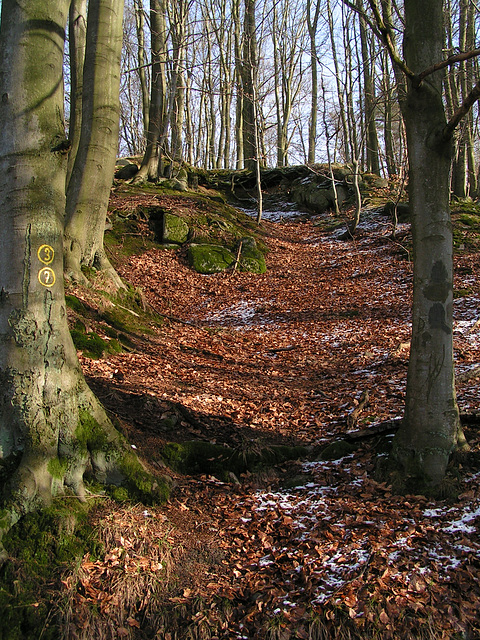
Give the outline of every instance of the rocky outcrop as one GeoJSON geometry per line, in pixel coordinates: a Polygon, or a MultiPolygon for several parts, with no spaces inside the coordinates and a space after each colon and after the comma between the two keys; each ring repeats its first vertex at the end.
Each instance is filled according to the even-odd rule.
{"type": "MultiPolygon", "coordinates": [[[[305,208],[311,212],[316,214],[320,214],[335,207],[335,192],[332,185],[332,180],[327,168],[314,170],[310,170],[308,174],[301,178],[296,179],[291,186],[291,198],[301,207],[305,208]]],[[[353,190],[351,185],[352,179],[352,170],[349,166],[335,166],[333,170],[336,194],[338,205],[341,207],[344,202],[353,196],[353,190]]]]}

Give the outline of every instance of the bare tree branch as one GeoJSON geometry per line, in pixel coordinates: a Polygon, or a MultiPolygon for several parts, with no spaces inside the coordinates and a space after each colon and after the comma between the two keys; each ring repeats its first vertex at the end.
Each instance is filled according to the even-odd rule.
{"type": "Polygon", "coordinates": [[[390,25],[386,25],[379,7],[377,0],[368,0],[369,4],[374,16],[373,21],[365,12],[361,10],[349,0],[342,0],[344,4],[349,7],[362,17],[373,31],[377,37],[379,37],[385,45],[394,64],[401,69],[404,74],[414,82],[416,76],[407,66],[404,61],[400,56],[396,48],[390,25]]]}
{"type": "Polygon", "coordinates": [[[472,107],[480,98],[480,79],[467,96],[462,104],[455,112],[445,128],[443,134],[443,138],[446,140],[451,138],[455,129],[460,122],[468,113],[472,107]]]}
{"type": "Polygon", "coordinates": [[[416,81],[419,84],[429,75],[445,68],[454,64],[458,62],[462,62],[470,59],[476,57],[480,56],[480,48],[476,49],[449,56],[446,60],[440,62],[425,70],[416,76],[416,81]]]}

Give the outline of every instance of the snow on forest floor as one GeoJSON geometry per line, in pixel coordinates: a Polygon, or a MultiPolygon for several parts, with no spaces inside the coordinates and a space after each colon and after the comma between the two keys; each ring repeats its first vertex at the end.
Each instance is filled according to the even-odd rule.
{"type": "MultiPolygon", "coordinates": [[[[166,325],[158,337],[150,338],[143,350],[109,357],[108,361],[83,361],[84,370],[100,391],[105,380],[104,402],[126,419],[137,425],[128,431],[129,438],[147,460],[152,460],[158,438],[185,440],[198,438],[237,447],[253,442],[301,443],[317,447],[343,436],[347,418],[365,389],[371,396],[359,419],[360,428],[402,415],[409,347],[412,272],[405,252],[387,236],[391,230],[373,217],[362,223],[354,242],[343,242],[310,222],[265,222],[268,270],[264,276],[238,273],[201,276],[190,271],[181,254],[154,250],[130,259],[119,271],[134,285],[142,287],[153,309],[182,321],[166,325]],[[170,432],[158,432],[159,415],[169,411],[169,402],[181,404],[196,417],[195,424],[183,421],[170,432]]],[[[463,463],[460,495],[452,499],[447,486],[445,500],[431,500],[422,495],[397,496],[391,486],[374,479],[377,462],[387,457],[388,442],[380,437],[363,444],[339,460],[286,462],[275,476],[240,478],[240,484],[227,484],[211,476],[178,479],[171,503],[149,511],[149,534],[154,545],[167,529],[186,557],[196,549],[196,567],[181,585],[167,590],[165,606],[184,606],[188,612],[199,598],[205,604],[202,613],[189,614],[191,638],[310,638],[314,619],[334,629],[341,617],[367,638],[369,629],[381,629],[381,638],[412,637],[430,627],[437,638],[479,638],[480,566],[480,473],[478,469],[479,423],[464,426],[474,454],[463,463]],[[216,608],[219,598],[231,604],[226,619],[216,608]]],[[[456,258],[454,332],[457,373],[464,373],[480,363],[480,324],[479,255],[459,252],[456,258]]],[[[458,399],[462,412],[479,410],[480,380],[478,376],[458,384],[458,399]]],[[[153,622],[147,609],[132,615],[139,625],[153,622]]]]}

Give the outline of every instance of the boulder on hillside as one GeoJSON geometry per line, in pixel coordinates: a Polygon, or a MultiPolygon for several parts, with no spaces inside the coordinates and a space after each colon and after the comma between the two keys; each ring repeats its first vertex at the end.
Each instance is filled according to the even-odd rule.
{"type": "Polygon", "coordinates": [[[263,253],[258,248],[255,239],[249,236],[241,239],[240,252],[239,269],[242,271],[246,271],[259,274],[265,273],[267,269],[265,259],[263,253]]]}
{"type": "Polygon", "coordinates": [[[114,175],[115,179],[124,180],[130,180],[138,173],[139,169],[138,165],[136,163],[128,162],[124,164],[117,165],[116,170],[114,175]]]}
{"type": "Polygon", "coordinates": [[[383,214],[392,218],[393,218],[396,209],[397,220],[400,222],[408,222],[410,219],[410,214],[409,203],[405,202],[395,203],[389,200],[385,205],[383,209],[383,214]]]}
{"type": "Polygon", "coordinates": [[[363,180],[367,185],[376,189],[383,189],[388,188],[389,184],[389,180],[376,174],[367,173],[362,176],[363,180]]]}
{"type": "MultiPolygon", "coordinates": [[[[323,175],[312,174],[292,184],[291,193],[294,201],[299,205],[308,209],[316,214],[320,214],[334,207],[335,203],[335,196],[330,178],[323,175]]],[[[351,194],[350,188],[345,182],[341,184],[336,184],[337,199],[340,207],[350,196],[351,194]]]]}
{"type": "Polygon", "coordinates": [[[163,244],[184,244],[188,239],[190,230],[188,224],[180,217],[166,211],[161,207],[148,207],[149,226],[155,232],[155,240],[163,244]]]}
{"type": "Polygon", "coordinates": [[[234,264],[235,258],[231,252],[225,247],[220,245],[202,244],[190,244],[188,251],[188,259],[190,266],[194,268],[198,273],[209,274],[218,273],[226,269],[234,264]]]}

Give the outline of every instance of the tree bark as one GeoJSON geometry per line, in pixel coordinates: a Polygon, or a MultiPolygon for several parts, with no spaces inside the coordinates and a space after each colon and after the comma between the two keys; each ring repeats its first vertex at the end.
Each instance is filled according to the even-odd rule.
{"type": "Polygon", "coordinates": [[[86,281],[81,271],[82,266],[92,266],[106,272],[116,287],[121,288],[123,284],[105,255],[103,240],[107,210],[115,164],[118,142],[120,108],[119,103],[120,63],[122,40],[123,0],[95,0],[89,4],[85,61],[83,81],[84,85],[83,98],[82,128],[79,146],[70,180],[67,186],[67,196],[65,230],[65,271],[68,277],[78,281],[86,281]]]}
{"type": "Polygon", "coordinates": [[[315,163],[317,134],[318,108],[318,71],[317,54],[316,37],[320,12],[321,0],[316,0],[313,18],[311,11],[311,0],[307,0],[307,24],[309,36],[310,46],[311,76],[311,101],[308,138],[308,152],[307,161],[310,165],[315,163]]]}
{"type": "Polygon", "coordinates": [[[362,16],[363,8],[363,0],[357,0],[357,6],[360,12],[359,21],[364,85],[365,129],[366,153],[366,170],[375,174],[380,174],[379,149],[377,131],[375,117],[375,97],[374,80],[372,71],[373,67],[369,50],[369,44],[365,20],[362,16]]]}
{"type": "Polygon", "coordinates": [[[245,0],[245,17],[244,40],[242,67],[243,111],[243,148],[245,168],[255,171],[256,167],[257,151],[257,141],[255,129],[254,82],[256,82],[257,72],[257,58],[255,24],[255,0],[245,0]]]}
{"type": "Polygon", "coordinates": [[[350,136],[349,127],[347,121],[347,114],[344,96],[344,90],[341,79],[337,52],[336,48],[334,28],[333,13],[330,3],[330,0],[327,0],[327,10],[329,29],[329,33],[333,60],[334,64],[338,103],[339,103],[339,118],[341,122],[341,128],[344,151],[344,158],[346,162],[349,162],[352,156],[350,142],[350,136]]]}
{"type": "Polygon", "coordinates": [[[45,504],[68,487],[82,499],[84,493],[83,476],[89,464],[99,480],[108,480],[121,448],[120,441],[103,409],[85,383],[67,325],[63,280],[63,226],[65,206],[65,183],[67,159],[63,145],[65,138],[63,102],[63,53],[69,0],[31,0],[19,3],[14,0],[3,0],[0,34],[0,95],[0,207],[3,231],[0,241],[0,464],[12,462],[16,468],[8,483],[1,488],[3,508],[0,512],[0,537],[25,513],[45,504]]]}
{"type": "Polygon", "coordinates": [[[393,139],[393,119],[392,90],[389,69],[387,52],[385,50],[382,60],[383,71],[382,75],[382,79],[384,98],[384,127],[385,149],[385,159],[389,178],[393,178],[398,174],[398,170],[395,155],[395,149],[393,139]]]}
{"type": "Polygon", "coordinates": [[[242,58],[241,45],[242,39],[240,17],[240,0],[232,0],[232,14],[234,30],[235,77],[236,94],[235,113],[235,132],[236,154],[236,169],[243,169],[244,165],[243,130],[243,107],[244,99],[242,83],[242,58]]]}
{"type": "Polygon", "coordinates": [[[140,0],[134,0],[134,6],[137,37],[137,43],[138,77],[140,84],[142,99],[142,111],[144,136],[147,141],[148,133],[149,107],[150,101],[148,81],[146,70],[145,38],[144,33],[144,22],[145,24],[143,2],[140,0]]]}
{"type": "MultiPolygon", "coordinates": [[[[406,128],[409,163],[409,198],[412,221],[414,268],[414,280],[411,354],[409,362],[404,420],[394,442],[394,455],[402,464],[407,474],[420,477],[432,484],[437,484],[443,479],[448,461],[461,436],[458,409],[455,396],[453,350],[453,264],[452,231],[449,206],[449,174],[452,155],[452,145],[450,140],[445,141],[443,133],[446,125],[445,113],[442,98],[442,72],[436,72],[419,84],[413,79],[408,80],[407,97],[401,104],[406,128]]],[[[444,38],[442,0],[425,0],[421,4],[414,0],[405,0],[405,15],[404,54],[407,67],[416,75],[441,60],[444,38]],[[429,16],[429,30],[423,28],[425,14],[429,16]]]]}
{"type": "Polygon", "coordinates": [[[166,74],[165,70],[167,41],[166,14],[165,0],[150,0],[151,57],[152,61],[150,106],[149,111],[149,125],[147,135],[147,143],[140,169],[133,182],[140,183],[149,180],[156,181],[158,176],[160,159],[163,152],[162,142],[166,136],[166,105],[167,101],[166,74]]]}
{"type": "Polygon", "coordinates": [[[170,90],[172,91],[170,120],[171,124],[171,160],[175,162],[181,162],[183,158],[183,132],[185,92],[184,63],[186,24],[188,8],[186,0],[176,0],[176,2],[172,3],[170,15],[170,24],[172,44],[172,63],[171,86],[170,90]]]}
{"type": "Polygon", "coordinates": [[[85,54],[86,38],[87,8],[87,0],[72,0],[69,11],[69,45],[70,67],[70,103],[69,136],[70,148],[68,158],[67,173],[66,184],[69,182],[78,148],[80,138],[82,117],[83,71],[85,54]]]}

